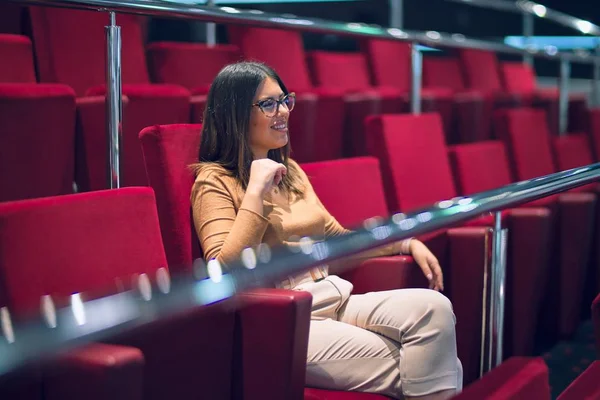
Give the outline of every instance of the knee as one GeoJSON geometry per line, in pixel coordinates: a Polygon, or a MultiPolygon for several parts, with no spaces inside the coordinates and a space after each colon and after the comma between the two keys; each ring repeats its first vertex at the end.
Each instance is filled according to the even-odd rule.
{"type": "Polygon", "coordinates": [[[418,299],[415,302],[417,312],[421,313],[424,319],[428,320],[428,324],[436,326],[441,329],[454,329],[455,321],[455,317],[451,301],[444,295],[437,291],[424,289],[419,289],[418,299]]]}

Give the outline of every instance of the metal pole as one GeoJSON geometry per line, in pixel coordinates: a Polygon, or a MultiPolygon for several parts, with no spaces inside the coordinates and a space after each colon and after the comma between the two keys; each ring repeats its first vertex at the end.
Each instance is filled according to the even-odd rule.
{"type": "MultiPolygon", "coordinates": [[[[488,323],[487,330],[488,338],[481,338],[484,345],[485,351],[481,358],[482,364],[480,368],[480,373],[485,373],[502,363],[503,343],[504,317],[506,264],[507,241],[508,230],[501,227],[501,212],[499,211],[494,213],[494,224],[492,250],[491,281],[490,283],[489,306],[487,307],[488,323]]],[[[485,277],[486,281],[484,284],[487,284],[487,277],[485,277]]],[[[483,310],[485,315],[486,309],[483,310]]]]}
{"type": "MultiPolygon", "coordinates": [[[[216,23],[212,22],[207,22],[206,25],[206,40],[207,46],[211,47],[215,46],[217,41],[216,38],[216,23]]],[[[207,6],[214,6],[214,0],[208,0],[207,2],[207,6]]]]}
{"type": "Polygon", "coordinates": [[[121,166],[120,162],[122,155],[120,151],[121,146],[122,114],[122,96],[121,73],[121,31],[119,26],[116,26],[116,17],[114,12],[110,12],[110,25],[105,27],[107,44],[107,90],[106,94],[107,114],[106,122],[107,126],[108,150],[108,184],[111,189],[118,188],[121,186],[120,170],[121,166]]]}
{"type": "Polygon", "coordinates": [[[571,66],[570,61],[561,58],[560,65],[559,92],[559,135],[563,135],[567,133],[568,127],[568,118],[569,96],[569,83],[571,66]]]}
{"type": "MultiPolygon", "coordinates": [[[[593,75],[592,90],[592,94],[591,105],[594,107],[600,107],[600,61],[595,61],[593,65],[593,75]]],[[[595,52],[596,56],[600,56],[600,40],[599,38],[595,52]]]]}
{"type": "Polygon", "coordinates": [[[389,24],[391,28],[403,29],[403,0],[390,0],[390,19],[389,24]]]}
{"type": "MultiPolygon", "coordinates": [[[[525,49],[532,43],[532,37],[534,33],[534,18],[532,14],[526,13],[522,17],[522,22],[523,34],[525,41],[525,49]]],[[[531,66],[533,65],[533,56],[527,53],[523,55],[523,62],[531,66]]]]}
{"type": "Polygon", "coordinates": [[[411,112],[416,115],[419,115],[421,112],[421,97],[422,75],[422,63],[423,61],[421,52],[418,48],[416,43],[412,43],[411,48],[411,112]]]}

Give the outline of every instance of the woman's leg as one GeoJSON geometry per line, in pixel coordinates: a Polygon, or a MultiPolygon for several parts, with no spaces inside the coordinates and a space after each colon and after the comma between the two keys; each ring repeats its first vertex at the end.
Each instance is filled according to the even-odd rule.
{"type": "Polygon", "coordinates": [[[382,336],[357,327],[330,319],[311,321],[308,349],[306,384],[311,387],[334,390],[357,391],[384,394],[398,399],[402,399],[402,392],[400,374],[398,367],[399,359],[399,347],[397,343],[382,336]]]}
{"type": "Polygon", "coordinates": [[[369,293],[361,295],[352,295],[340,310],[338,316],[340,321],[357,326],[386,337],[400,344],[398,365],[403,393],[406,397],[411,398],[435,394],[432,399],[444,399],[462,389],[462,369],[457,358],[455,330],[455,318],[450,301],[444,296],[436,291],[423,289],[404,289],[390,291],[369,293]]]}

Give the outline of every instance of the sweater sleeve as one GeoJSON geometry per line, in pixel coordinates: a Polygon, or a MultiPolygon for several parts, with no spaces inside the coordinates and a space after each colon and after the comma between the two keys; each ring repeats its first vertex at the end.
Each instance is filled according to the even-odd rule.
{"type": "MultiPolygon", "coordinates": [[[[338,222],[334,216],[329,213],[318,197],[313,188],[308,177],[302,169],[296,164],[296,167],[300,173],[305,189],[306,195],[314,198],[323,212],[326,220],[325,227],[325,237],[328,238],[347,234],[353,232],[345,228],[338,222]]],[[[409,244],[412,237],[401,241],[384,246],[361,253],[354,257],[359,259],[363,259],[404,254],[410,254],[410,249],[409,244]]]]}
{"type": "Polygon", "coordinates": [[[201,170],[192,190],[191,198],[194,224],[206,261],[216,259],[224,265],[239,258],[241,253],[245,248],[258,246],[261,242],[269,222],[267,218],[253,211],[242,208],[236,212],[233,199],[232,190],[225,182],[223,173],[213,168],[206,168],[201,170]]]}

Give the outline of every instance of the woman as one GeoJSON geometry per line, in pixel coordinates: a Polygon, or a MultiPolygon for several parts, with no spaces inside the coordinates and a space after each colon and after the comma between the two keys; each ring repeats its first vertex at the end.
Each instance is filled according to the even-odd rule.
{"type": "MultiPolygon", "coordinates": [[[[197,176],[191,196],[196,229],[206,260],[216,259],[224,266],[240,257],[242,250],[262,244],[298,246],[300,236],[317,240],[347,233],[321,204],[304,172],[289,156],[288,118],[296,100],[275,72],[263,64],[243,62],[225,67],[214,80],[209,92],[204,118],[197,176]]],[[[329,275],[327,266],[319,267],[299,276],[290,277],[280,286],[296,290],[307,290],[313,294],[313,302],[307,364],[307,385],[313,387],[381,393],[396,398],[447,399],[462,388],[462,369],[456,356],[455,319],[449,300],[437,291],[443,289],[443,276],[437,260],[424,244],[415,239],[410,239],[361,255],[367,257],[411,253],[429,280],[431,289],[405,289],[351,296],[352,284],[334,275],[329,275]]]]}

